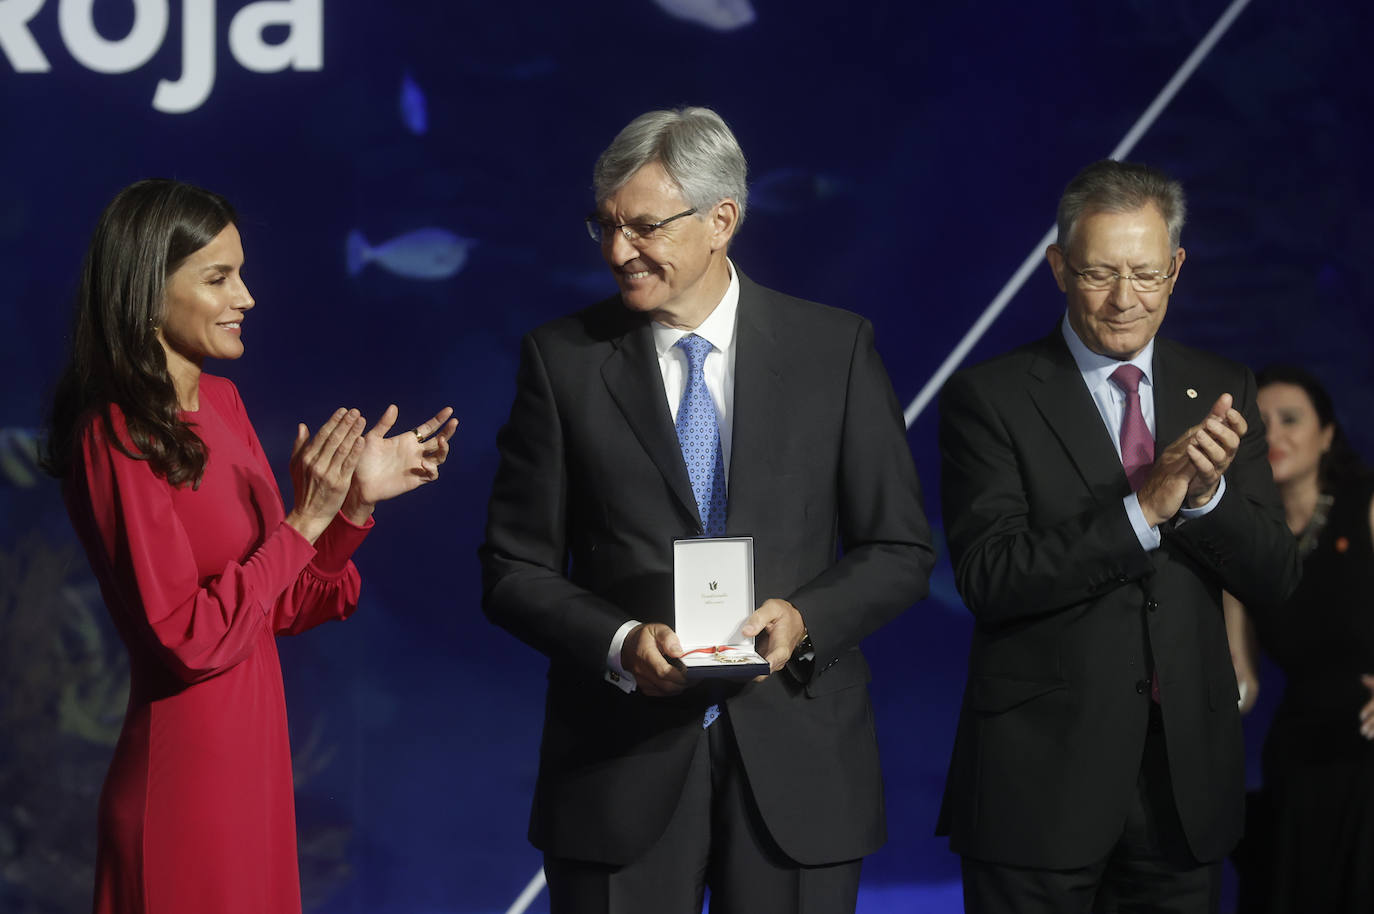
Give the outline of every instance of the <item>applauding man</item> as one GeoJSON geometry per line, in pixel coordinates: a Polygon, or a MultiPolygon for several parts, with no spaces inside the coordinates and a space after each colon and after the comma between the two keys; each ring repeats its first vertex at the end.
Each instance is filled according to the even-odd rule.
{"type": "Polygon", "coordinates": [[[960,595],[977,618],[961,715],[939,826],[963,861],[966,911],[1026,914],[1110,911],[1216,912],[1219,901],[1220,862],[1242,833],[1244,762],[1235,682],[1220,604],[1222,588],[1243,598],[1288,594],[1298,579],[1296,555],[1270,475],[1252,374],[1244,367],[1156,336],[1186,257],[1179,240],[1185,209],[1182,186],[1149,167],[1105,160],[1083,169],[1059,201],[1057,241],[1047,249],[1048,264],[1067,299],[1066,315],[1048,337],[958,374],[947,384],[941,401],[942,499],[960,595]]]}

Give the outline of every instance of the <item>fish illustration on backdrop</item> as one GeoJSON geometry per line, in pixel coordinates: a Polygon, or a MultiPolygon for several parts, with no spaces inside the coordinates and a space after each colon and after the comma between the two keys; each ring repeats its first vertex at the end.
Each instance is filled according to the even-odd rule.
{"type": "Polygon", "coordinates": [[[750,0],[652,0],[656,5],[673,17],[720,31],[730,31],[744,27],[754,22],[757,17],[750,0]]]}
{"type": "Polygon", "coordinates": [[[405,72],[402,80],[399,97],[399,111],[402,122],[411,133],[417,136],[424,136],[428,130],[428,108],[425,94],[409,72],[405,72]]]}
{"type": "Polygon", "coordinates": [[[33,429],[12,427],[0,428],[0,481],[21,488],[31,488],[37,483],[42,473],[39,464],[39,433],[33,429]]]}
{"type": "Polygon", "coordinates": [[[750,183],[748,201],[750,206],[763,211],[781,213],[794,213],[838,195],[843,190],[843,182],[837,178],[797,168],[785,167],[769,171],[750,183]]]}
{"type": "Polygon", "coordinates": [[[423,280],[440,280],[449,278],[459,272],[466,264],[470,250],[476,244],[475,240],[460,237],[444,229],[431,227],[414,230],[375,246],[371,245],[359,229],[351,231],[346,240],[346,262],[349,276],[357,276],[368,263],[374,262],[393,274],[410,279],[423,280]]]}

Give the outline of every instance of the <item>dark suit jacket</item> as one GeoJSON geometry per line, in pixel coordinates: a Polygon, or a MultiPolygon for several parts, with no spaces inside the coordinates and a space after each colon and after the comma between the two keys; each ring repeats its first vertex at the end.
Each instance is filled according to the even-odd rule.
{"type": "MultiPolygon", "coordinates": [[[[649,322],[614,298],[537,329],[524,340],[515,404],[498,441],[501,459],[491,499],[482,559],[487,617],[551,658],[546,714],[530,836],[536,846],[555,855],[621,865],[651,847],[670,819],[700,733],[702,709],[716,697],[701,687],[667,699],[625,693],[603,680],[607,650],[618,627],[631,618],[673,624],[671,541],[701,534],[701,525],[668,408],[649,322]]],[[[754,536],[756,599],[786,598],[801,610],[816,648],[814,674],[784,670],[762,682],[726,687],[725,700],[754,796],[774,839],[796,862],[812,864],[859,858],[885,840],[880,773],[860,640],[925,595],[933,551],[897,401],[873,345],[871,325],[856,315],[773,293],[740,276],[727,533],[754,536]]]]}
{"type": "Polygon", "coordinates": [[[1273,485],[1252,374],[1238,364],[1158,338],[1153,356],[1157,453],[1203,417],[1221,393],[1230,392],[1250,427],[1226,476],[1225,496],[1205,518],[1163,526],[1160,549],[1144,552],[1121,505],[1130,488],[1108,432],[1058,328],[1048,338],[956,374],[941,393],[942,509],[959,590],[977,620],[969,660],[969,675],[938,828],[956,852],[982,860],[1026,867],[1075,868],[1103,859],[1119,836],[1136,791],[1151,701],[1148,684],[1151,651],[1158,674],[1169,767],[1180,818],[1194,857],[1216,861],[1237,842],[1243,826],[1244,759],[1235,680],[1220,605],[1223,587],[1245,601],[1291,591],[1300,575],[1295,548],[1273,485]]]}

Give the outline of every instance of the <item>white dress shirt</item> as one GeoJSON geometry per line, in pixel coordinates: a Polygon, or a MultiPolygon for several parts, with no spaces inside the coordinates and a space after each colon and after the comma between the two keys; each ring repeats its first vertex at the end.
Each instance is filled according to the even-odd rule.
{"type": "MultiPolygon", "coordinates": [[[[726,259],[730,280],[723,298],[698,327],[690,331],[673,328],[657,322],[652,323],[652,331],[670,414],[675,423],[688,377],[687,354],[675,345],[684,336],[693,333],[713,344],[702,366],[705,382],[716,409],[724,469],[728,483],[732,443],[733,392],[736,358],[735,336],[740,285],[733,263],[726,259]]],[[[606,679],[627,693],[634,691],[637,685],[632,674],[625,671],[621,663],[621,652],[625,638],[640,623],[635,619],[623,624],[614,635],[608,651],[606,679]]]]}
{"type": "MultiPolygon", "coordinates": [[[[1091,351],[1079,338],[1071,326],[1066,313],[1061,325],[1062,334],[1111,438],[1119,460],[1121,456],[1120,431],[1124,415],[1126,393],[1110,380],[1112,373],[1125,362],[1091,351]]],[[[1144,372],[1138,390],[1142,415],[1152,437],[1156,439],[1156,454],[1158,454],[1153,393],[1153,361],[1154,341],[1152,337],[1144,349],[1128,362],[1144,372]]],[[[1132,526],[1143,549],[1150,551],[1159,548],[1162,539],[1158,528],[1150,525],[1145,518],[1136,493],[1131,493],[1122,500],[1132,526]]],[[[1225,480],[1223,476],[1214,495],[1202,508],[1182,508],[1178,514],[1182,520],[1194,519],[1205,515],[1215,508],[1225,491],[1225,480]]]]}
{"type": "Polygon", "coordinates": [[[731,459],[733,392],[736,352],[734,343],[739,292],[739,283],[731,266],[730,283],[722,300],[698,327],[690,331],[673,328],[657,322],[651,325],[670,413],[675,423],[687,381],[689,366],[686,352],[676,346],[680,339],[690,333],[707,340],[713,347],[707,354],[703,367],[704,380],[716,409],[723,460],[727,481],[731,459]]]}

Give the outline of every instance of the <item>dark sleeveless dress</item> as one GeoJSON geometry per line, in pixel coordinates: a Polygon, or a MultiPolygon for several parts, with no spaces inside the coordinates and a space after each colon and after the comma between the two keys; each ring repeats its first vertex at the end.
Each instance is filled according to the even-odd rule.
{"type": "Polygon", "coordinates": [[[1371,914],[1374,910],[1374,744],[1360,736],[1359,711],[1372,697],[1359,676],[1374,672],[1374,545],[1371,541],[1370,508],[1374,480],[1366,479],[1337,491],[1326,522],[1304,560],[1302,584],[1282,607],[1251,609],[1261,644],[1284,672],[1287,685],[1262,749],[1263,789],[1252,798],[1246,831],[1244,865],[1240,866],[1242,910],[1290,914],[1371,914]]]}

